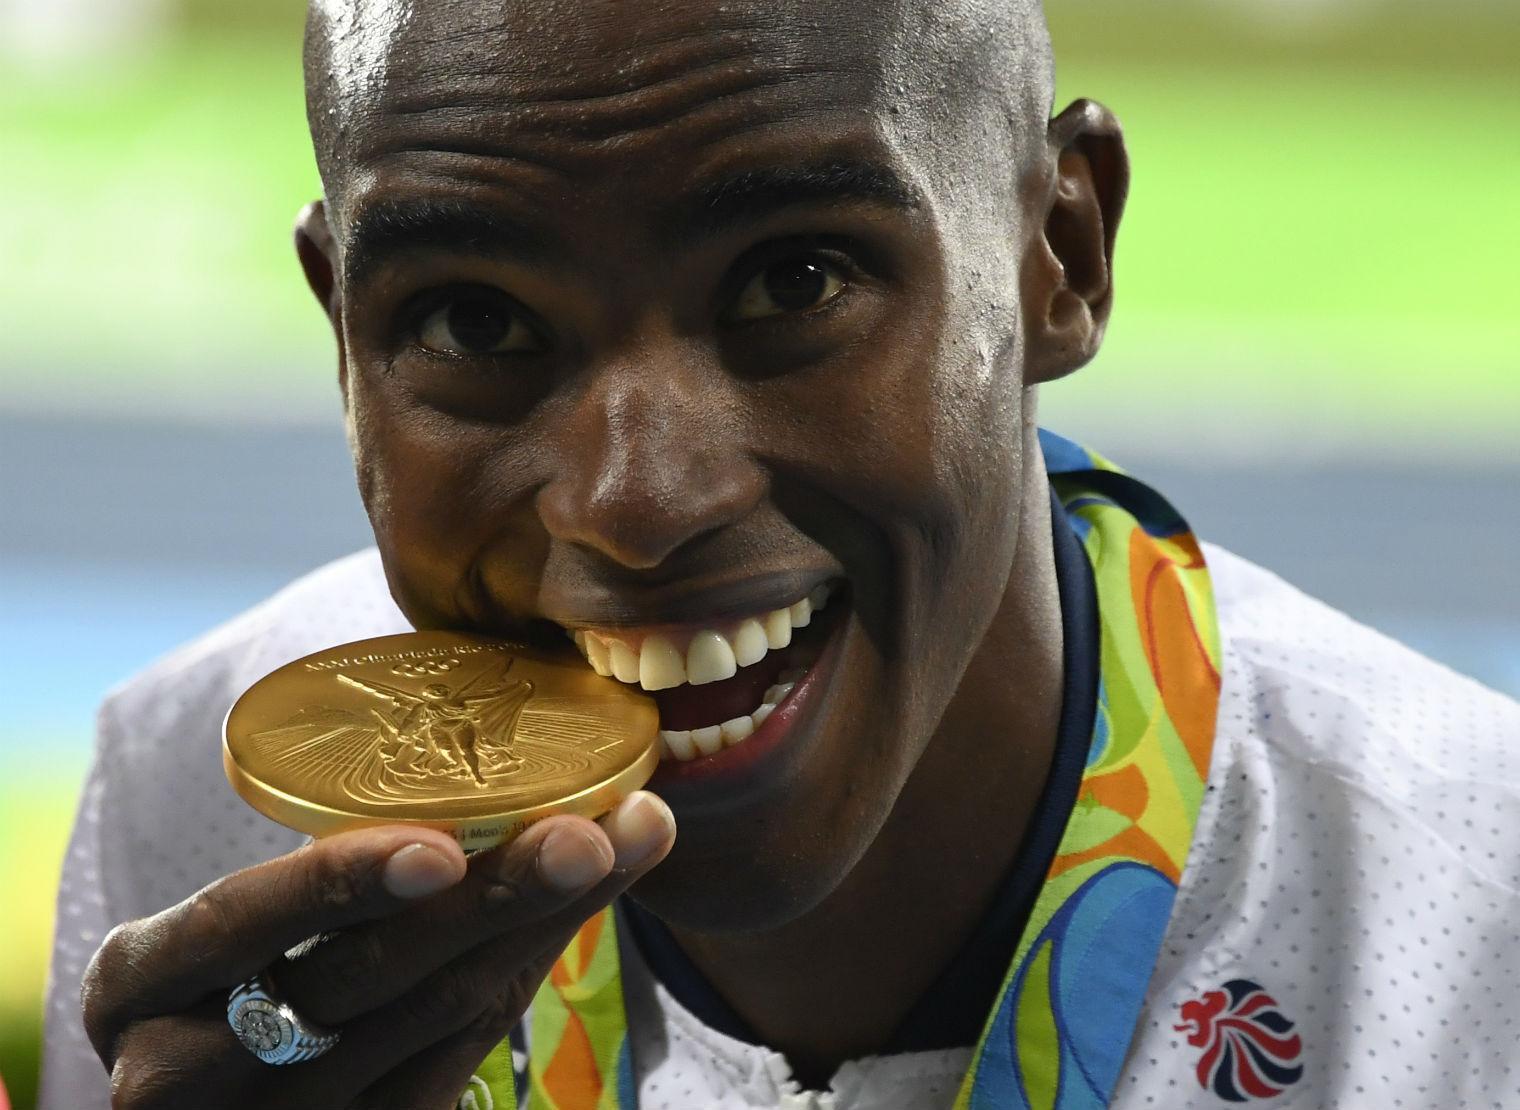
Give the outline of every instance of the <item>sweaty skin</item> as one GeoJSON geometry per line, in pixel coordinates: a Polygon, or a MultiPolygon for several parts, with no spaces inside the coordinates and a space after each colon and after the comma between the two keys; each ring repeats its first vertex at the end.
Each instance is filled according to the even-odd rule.
{"type": "Polygon", "coordinates": [[[324,0],[313,8],[306,55],[310,112],[325,193],[296,229],[301,261],[336,330],[346,411],[360,485],[395,598],[415,625],[539,635],[547,627],[636,626],[779,606],[824,577],[841,584],[848,610],[823,695],[787,740],[788,755],[741,787],[667,795],[681,833],[670,856],[634,889],[736,1011],[815,1085],[842,1060],[876,1051],[974,926],[1015,855],[1046,777],[1060,708],[1062,636],[1051,546],[1046,476],[1035,433],[1035,389],[1093,356],[1109,312],[1111,249],[1128,177],[1119,128],[1104,109],[1082,101],[1051,121],[1049,48],[1038,7],[1024,3],[638,2],[404,4],[324,0]],[[733,308],[755,279],[801,261],[838,278],[820,302],[746,319],[733,308]],[[490,351],[472,349],[453,325],[485,305],[512,325],[490,351]]]}

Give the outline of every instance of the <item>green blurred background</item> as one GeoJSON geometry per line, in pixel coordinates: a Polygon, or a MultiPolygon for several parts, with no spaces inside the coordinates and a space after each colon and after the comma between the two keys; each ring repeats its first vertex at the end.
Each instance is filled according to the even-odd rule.
{"type": "MultiPolygon", "coordinates": [[[[1520,315],[1514,264],[1520,244],[1520,25],[1509,2],[1366,0],[1052,0],[1061,96],[1103,99],[1125,122],[1136,177],[1117,257],[1118,305],[1106,348],[1094,366],[1045,392],[1042,419],[1159,480],[1209,534],[1490,684],[1520,692],[1520,447],[1520,315]]],[[[21,1108],[32,1104],[53,894],[78,785],[88,763],[92,709],[104,690],[173,645],[231,615],[303,569],[365,543],[337,425],[330,339],[301,282],[288,241],[293,213],[319,190],[305,134],[299,66],[300,3],[0,0],[0,674],[0,869],[9,908],[0,936],[0,1071],[21,1108]]]]}

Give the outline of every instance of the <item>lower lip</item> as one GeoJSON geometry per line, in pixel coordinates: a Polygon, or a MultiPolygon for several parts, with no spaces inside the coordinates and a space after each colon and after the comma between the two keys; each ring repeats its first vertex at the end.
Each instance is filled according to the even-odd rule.
{"type": "Polygon", "coordinates": [[[751,781],[769,769],[796,725],[805,716],[810,716],[834,667],[849,615],[843,614],[813,666],[797,681],[789,694],[751,735],[739,743],[708,756],[700,756],[688,761],[663,759],[646,786],[672,805],[678,805],[682,799],[708,798],[741,782],[751,781]]]}

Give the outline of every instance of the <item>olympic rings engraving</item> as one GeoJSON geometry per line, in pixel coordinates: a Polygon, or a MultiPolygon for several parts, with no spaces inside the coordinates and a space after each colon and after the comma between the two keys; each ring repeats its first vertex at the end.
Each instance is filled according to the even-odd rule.
{"type": "Polygon", "coordinates": [[[458,667],[461,663],[460,659],[453,657],[436,660],[431,659],[418,662],[404,662],[390,667],[391,673],[399,677],[418,678],[444,675],[458,667]]]}

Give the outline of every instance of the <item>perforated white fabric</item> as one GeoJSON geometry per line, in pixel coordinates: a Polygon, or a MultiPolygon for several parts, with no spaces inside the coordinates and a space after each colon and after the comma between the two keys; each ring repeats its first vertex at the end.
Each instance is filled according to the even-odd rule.
{"type": "Polygon", "coordinates": [[[257,814],[231,791],[221,764],[221,722],[241,691],[272,668],[335,643],[410,629],[390,598],[377,553],[372,550],[337,561],[305,577],[215,631],[164,658],[108,696],[99,713],[96,748],[63,868],[45,1013],[44,1067],[39,1106],[52,1110],[90,1110],[108,1105],[106,1074],[83,1033],[78,994],[85,968],[107,932],[117,923],[158,912],[229,872],[295,849],[305,838],[257,814]]]}
{"type": "MultiPolygon", "coordinates": [[[[1189,1044],[1182,1006],[1244,981],[1268,997],[1299,1043],[1290,1062],[1303,1073],[1276,1098],[1245,1097],[1250,1105],[1299,1108],[1520,1108],[1520,706],[1386,639],[1217,547],[1204,545],[1215,583],[1224,649],[1223,693],[1208,792],[1148,1000],[1111,1106],[1176,1110],[1233,1105],[1205,1086],[1197,1066],[1208,1047],[1189,1044]]],[[[329,565],[149,670],[112,695],[101,710],[98,747],[65,863],[47,1009],[43,1110],[87,1110],[108,1105],[105,1076],[81,1031],[77,995],[82,970],[112,924],[167,907],[224,873],[292,849],[301,838],[259,816],[230,792],[220,762],[220,721],[243,688],[281,663],[334,643],[407,629],[388,595],[377,556],[372,550],[329,565]]],[[[829,1093],[798,1091],[780,1055],[707,1030],[649,977],[629,946],[625,961],[635,1064],[645,1110],[777,1106],[839,1110],[927,1110],[950,1105],[969,1054],[964,1050],[853,1061],[840,1070],[829,1093]]]]}
{"type": "Polygon", "coordinates": [[[1275,999],[1302,1042],[1303,1078],[1275,1099],[1251,1099],[1249,1105],[1302,1108],[1512,1110],[1520,1106],[1520,706],[1299,593],[1265,571],[1206,544],[1226,639],[1222,699],[1207,793],[1143,1017],[1113,1103],[1117,1107],[1221,1107],[1229,1104],[1205,1094],[1193,1069],[1201,1053],[1177,1029],[1180,1005],[1232,979],[1253,980],[1275,999]]]}

